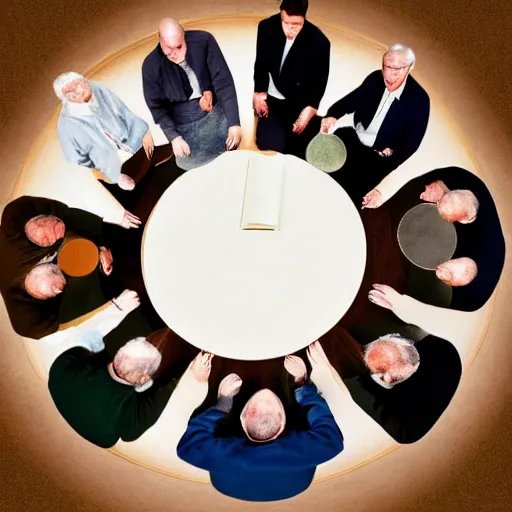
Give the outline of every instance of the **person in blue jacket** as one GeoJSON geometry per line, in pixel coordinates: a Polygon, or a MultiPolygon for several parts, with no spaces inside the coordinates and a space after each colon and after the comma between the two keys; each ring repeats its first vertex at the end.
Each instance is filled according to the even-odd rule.
{"type": "MultiPolygon", "coordinates": [[[[312,482],[317,465],[330,460],[343,450],[343,437],[327,404],[311,380],[307,379],[307,371],[303,360],[296,356],[286,356],[285,369],[295,378],[295,400],[306,410],[308,426],[306,430],[286,429],[286,411],[280,399],[270,389],[263,389],[254,394],[246,404],[240,416],[240,420],[245,435],[241,437],[220,437],[216,434],[218,422],[230,414],[235,396],[240,390],[243,381],[235,374],[230,374],[220,382],[217,404],[189,421],[188,427],[177,448],[177,454],[183,460],[195,466],[209,471],[212,484],[219,492],[235,498],[250,501],[271,501],[289,498],[306,490],[312,482]]],[[[319,382],[323,382],[322,374],[330,371],[330,366],[319,343],[315,342],[307,349],[312,368],[311,379],[316,382],[316,376],[320,375],[319,382]]]]}

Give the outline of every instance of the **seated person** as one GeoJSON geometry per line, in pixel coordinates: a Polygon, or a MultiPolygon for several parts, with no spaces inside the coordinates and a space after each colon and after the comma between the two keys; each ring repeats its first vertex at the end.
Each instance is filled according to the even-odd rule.
{"type": "MultiPolygon", "coordinates": [[[[505,242],[498,213],[490,192],[482,180],[472,173],[464,169],[456,167],[448,167],[435,170],[413,179],[399,189],[388,201],[388,210],[395,212],[394,224],[396,228],[402,216],[410,209],[423,201],[436,203],[441,216],[453,223],[457,233],[457,246],[452,258],[469,258],[475,262],[478,272],[472,281],[466,286],[454,289],[450,308],[465,311],[474,311],[482,307],[490,298],[499,280],[505,260],[505,242]]],[[[386,199],[376,186],[363,200],[363,208],[379,208],[386,199]]]]}
{"type": "MultiPolygon", "coordinates": [[[[103,222],[101,218],[93,214],[51,199],[23,196],[9,203],[3,211],[0,229],[0,247],[3,265],[0,274],[0,288],[14,331],[23,336],[38,339],[56,331],[60,325],[89,312],[102,305],[108,297],[103,296],[110,286],[104,278],[113,272],[113,256],[111,251],[104,246],[105,241],[112,241],[120,236],[116,231],[124,232],[120,228],[103,222]],[[77,237],[84,238],[94,243],[99,249],[99,265],[101,276],[97,272],[82,278],[65,277],[56,265],[59,251],[66,241],[77,237]]],[[[134,226],[139,222],[137,218],[128,214],[134,226]]]]}
{"type": "Polygon", "coordinates": [[[100,323],[96,317],[94,330],[79,328],[73,346],[66,345],[66,350],[56,358],[50,368],[48,386],[56,408],[72,428],[85,439],[103,448],[111,448],[119,440],[132,441],[138,438],[158,420],[176,385],[176,378],[163,387],[153,386],[153,377],[159,368],[162,357],[159,351],[143,337],[132,339],[119,349],[113,358],[105,349],[103,338],[108,330],[119,324],[119,315],[124,316],[135,309],[139,304],[137,294],[126,290],[115,301],[111,312],[104,311],[97,315],[102,317],[100,323]]]}
{"type": "Polygon", "coordinates": [[[354,401],[392,437],[399,443],[412,443],[420,439],[432,428],[449,404],[458,386],[462,371],[461,360],[455,347],[446,340],[430,335],[415,343],[395,334],[389,334],[378,339],[364,347],[364,361],[368,371],[360,376],[343,379],[354,401]]]}
{"type": "Polygon", "coordinates": [[[117,184],[122,190],[131,190],[136,186],[133,178],[122,172],[122,164],[120,156],[126,161],[143,147],[148,160],[153,156],[154,142],[147,123],[131,111],[118,96],[103,85],[86,79],[80,73],[68,72],[58,76],[53,83],[54,91],[63,104],[57,125],[58,137],[66,158],[70,163],[80,165],[101,171],[106,182],[117,184]]]}
{"type": "Polygon", "coordinates": [[[329,74],[330,54],[330,42],[320,29],[305,19],[309,0],[283,0],[280,5],[280,13],[263,20],[259,23],[258,28],[254,74],[254,93],[253,102],[255,113],[259,118],[256,134],[256,144],[260,150],[272,150],[305,158],[305,151],[309,142],[320,130],[320,119],[317,115],[317,110],[326,88],[329,74]]]}
{"type": "Polygon", "coordinates": [[[208,32],[196,30],[185,31],[175,19],[165,18],[159,25],[159,45],[145,58],[142,68],[144,97],[155,122],[159,124],[172,146],[178,167],[186,170],[205,165],[227,150],[234,149],[240,144],[241,132],[236,91],[232,76],[222,53],[214,37],[208,32]]]}
{"type": "MultiPolygon", "coordinates": [[[[287,420],[283,404],[274,393],[267,389],[260,390],[248,400],[239,418],[244,432],[244,437],[220,438],[216,435],[216,424],[229,413],[233,404],[233,397],[240,391],[242,380],[235,374],[228,375],[219,386],[217,405],[190,420],[187,430],[177,446],[178,456],[183,460],[210,472],[212,485],[219,491],[229,496],[250,501],[270,501],[288,498],[298,494],[308,488],[315,474],[316,466],[331,459],[343,450],[343,437],[326,402],[320,395],[315,385],[306,380],[307,374],[304,362],[299,357],[288,357],[285,362],[285,367],[294,377],[298,388],[294,391],[297,402],[306,409],[308,424],[306,431],[286,430],[287,420]]],[[[317,342],[307,349],[312,368],[311,378],[314,382],[318,375],[331,370],[323,368],[323,359],[317,357],[317,342]]]]}
{"type": "Polygon", "coordinates": [[[341,184],[356,203],[388,174],[407,160],[418,148],[425,134],[429,118],[430,104],[429,96],[410,74],[415,64],[415,56],[412,50],[403,44],[396,43],[383,56],[382,71],[375,71],[368,76],[359,87],[331,106],[322,122],[322,132],[327,133],[343,115],[354,113],[354,128],[346,127],[336,130],[335,134],[342,139],[347,149],[347,161],[341,169],[330,175],[341,184]]]}

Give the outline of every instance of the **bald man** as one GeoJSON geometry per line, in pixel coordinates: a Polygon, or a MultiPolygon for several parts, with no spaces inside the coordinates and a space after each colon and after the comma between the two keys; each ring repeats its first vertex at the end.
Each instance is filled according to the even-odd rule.
{"type": "MultiPolygon", "coordinates": [[[[231,412],[234,399],[242,386],[242,380],[235,374],[230,374],[219,384],[217,405],[190,420],[187,431],[178,444],[177,453],[180,458],[198,467],[209,471],[212,484],[220,492],[229,496],[248,501],[271,501],[289,498],[302,492],[311,484],[318,464],[328,461],[343,450],[343,438],[327,403],[307,377],[306,366],[300,357],[288,356],[285,360],[285,369],[294,377],[295,399],[306,414],[305,426],[301,429],[289,427],[285,408],[280,398],[268,389],[259,390],[250,397],[239,416],[239,421],[242,431],[239,436],[223,437],[218,426],[231,412]]],[[[316,362],[312,353],[316,350],[317,342],[308,348],[308,354],[313,370],[322,364],[316,362]]],[[[315,382],[314,372],[310,379],[315,382]]]]}
{"type": "Polygon", "coordinates": [[[231,73],[222,53],[213,35],[205,31],[195,30],[185,31],[177,21],[171,18],[162,19],[158,29],[159,44],[145,59],[142,68],[144,97],[155,122],[159,124],[167,138],[171,142],[178,166],[185,170],[205,165],[227,150],[235,149],[241,141],[241,131],[236,91],[231,73]]]}

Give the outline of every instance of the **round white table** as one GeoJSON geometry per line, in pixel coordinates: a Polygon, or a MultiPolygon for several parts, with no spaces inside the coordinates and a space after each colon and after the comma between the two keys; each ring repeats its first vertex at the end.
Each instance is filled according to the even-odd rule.
{"type": "Polygon", "coordinates": [[[348,310],[360,287],[366,262],[366,240],[360,216],[346,193],[331,177],[298,158],[286,155],[266,156],[250,151],[240,150],[223,154],[208,165],[186,172],[169,187],[157,203],[146,225],[142,246],[142,260],[145,284],[150,298],[157,312],[172,330],[194,346],[220,356],[243,360],[261,360],[290,354],[310,344],[331,329],[348,310]],[[258,165],[266,165],[266,159],[281,158],[284,164],[278,231],[247,231],[240,228],[246,181],[246,171],[250,157],[260,159],[258,165]]]}

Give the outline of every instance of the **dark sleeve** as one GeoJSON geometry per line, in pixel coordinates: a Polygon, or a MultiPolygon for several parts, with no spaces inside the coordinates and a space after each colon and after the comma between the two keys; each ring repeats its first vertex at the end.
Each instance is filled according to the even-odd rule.
{"type": "Polygon", "coordinates": [[[148,57],[144,62],[142,68],[143,93],[147,105],[152,115],[154,122],[159,125],[167,138],[171,142],[180,135],[176,128],[168,109],[168,101],[163,93],[157,72],[155,68],[155,63],[148,57]]]}
{"type": "Polygon", "coordinates": [[[301,405],[306,405],[310,407],[308,412],[309,430],[300,432],[292,431],[269,443],[259,444],[252,443],[244,438],[214,438],[215,423],[226,414],[212,407],[190,421],[187,431],[178,444],[177,451],[180,458],[199,468],[211,471],[219,471],[226,467],[246,469],[276,470],[276,466],[287,468],[299,468],[314,467],[332,458],[343,450],[343,438],[326,403],[313,386],[304,386],[295,392],[300,394],[301,405]]]}
{"type": "Polygon", "coordinates": [[[317,109],[324,94],[326,89],[329,75],[330,65],[330,41],[321,33],[319,39],[315,48],[316,52],[315,59],[315,67],[311,69],[311,72],[308,77],[307,98],[307,105],[317,109]]]}
{"type": "Polygon", "coordinates": [[[421,100],[415,105],[411,105],[409,121],[404,129],[403,134],[400,140],[399,146],[393,149],[393,154],[386,159],[390,172],[398,167],[417,151],[422,141],[426,131],[428,123],[430,110],[430,101],[428,95],[422,90],[421,100]]]}
{"type": "Polygon", "coordinates": [[[238,106],[236,91],[232,75],[219,46],[213,35],[210,34],[207,47],[207,63],[215,95],[220,102],[227,118],[228,126],[240,126],[238,106]]]}
{"type": "Polygon", "coordinates": [[[103,219],[95,214],[76,208],[69,208],[65,218],[63,220],[66,226],[66,231],[70,231],[75,234],[88,239],[93,242],[98,246],[103,245],[103,237],[102,233],[103,229],[103,219]]]}
{"type": "Polygon", "coordinates": [[[120,419],[120,437],[123,441],[130,442],[135,440],[156,423],[166,406],[177,384],[177,380],[175,378],[164,387],[149,390],[135,396],[136,402],[128,402],[126,405],[126,410],[120,419]]]}
{"type": "Polygon", "coordinates": [[[269,75],[268,70],[265,65],[265,50],[266,52],[264,41],[264,23],[262,20],[258,25],[257,33],[256,52],[256,58],[254,68],[254,92],[261,92],[259,93],[267,92],[269,84],[269,75]]]}
{"type": "Polygon", "coordinates": [[[384,401],[379,399],[376,394],[371,392],[372,387],[379,385],[374,383],[368,375],[364,377],[356,377],[348,379],[344,381],[353,399],[359,407],[377,423],[394,439],[400,443],[407,443],[407,435],[405,430],[396,416],[392,408],[384,401]]]}
{"type": "Polygon", "coordinates": [[[372,77],[373,74],[367,77],[360,86],[335,103],[329,108],[325,117],[335,117],[337,120],[347,114],[354,113],[362,101],[364,101],[365,93],[368,84],[372,77]]]}
{"type": "Polygon", "coordinates": [[[14,331],[21,336],[34,339],[39,339],[44,337],[57,331],[59,326],[59,312],[58,299],[49,299],[46,301],[40,301],[29,296],[21,286],[16,289],[8,289],[2,293],[8,314],[14,331]]]}

